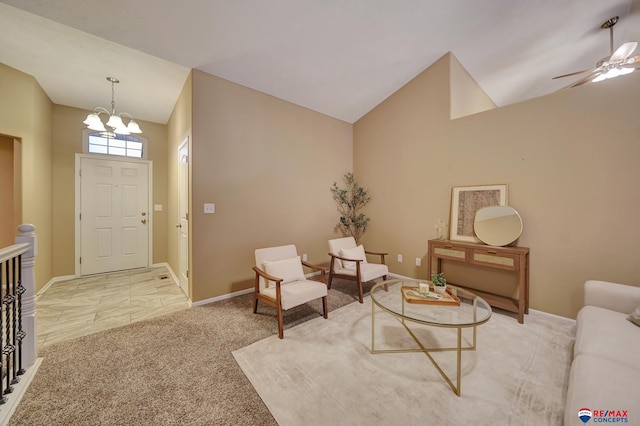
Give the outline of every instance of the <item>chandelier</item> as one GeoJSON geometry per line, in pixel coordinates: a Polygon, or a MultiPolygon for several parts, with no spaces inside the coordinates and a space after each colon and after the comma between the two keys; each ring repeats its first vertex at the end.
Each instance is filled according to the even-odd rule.
{"type": "Polygon", "coordinates": [[[113,77],[105,77],[111,84],[112,91],[111,104],[111,111],[101,107],[96,107],[93,112],[89,114],[83,122],[89,129],[102,132],[108,131],[100,118],[100,114],[107,114],[109,117],[106,126],[112,127],[112,132],[117,134],[126,135],[133,133],[143,133],[139,126],[134,120],[132,115],[126,112],[116,113],[114,97],[114,88],[116,83],[120,83],[118,79],[113,77]],[[124,124],[123,117],[129,119],[128,124],[124,124]]]}

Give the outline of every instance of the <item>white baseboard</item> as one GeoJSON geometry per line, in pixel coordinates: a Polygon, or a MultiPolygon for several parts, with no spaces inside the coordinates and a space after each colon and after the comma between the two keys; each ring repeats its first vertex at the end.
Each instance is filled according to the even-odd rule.
{"type": "Polygon", "coordinates": [[[0,410],[0,425],[7,425],[19,403],[34,377],[42,361],[42,358],[37,358],[34,364],[27,369],[24,375],[20,376],[20,381],[13,385],[14,390],[7,398],[7,402],[2,406],[2,410],[0,410]]]}
{"type": "Polygon", "coordinates": [[[194,302],[193,301],[192,306],[199,306],[215,302],[232,298],[238,296],[254,292],[254,288],[252,286],[251,288],[238,291],[231,293],[200,301],[194,302]]]}
{"type": "Polygon", "coordinates": [[[77,278],[75,275],[66,275],[68,276],[63,276],[55,277],[51,278],[47,283],[40,291],[36,293],[36,299],[46,292],[51,286],[57,282],[61,281],[65,281],[77,278]]]}
{"type": "Polygon", "coordinates": [[[179,286],[179,281],[176,275],[170,265],[166,262],[162,262],[160,263],[156,263],[151,266],[154,267],[166,267],[171,277],[175,283],[179,286]]]}
{"type": "Polygon", "coordinates": [[[535,312],[539,314],[556,318],[562,320],[574,323],[577,321],[574,319],[569,318],[550,313],[543,311],[532,309],[530,307],[529,311],[531,312],[535,312]]]}
{"type": "MultiPolygon", "coordinates": [[[[152,265],[152,267],[166,267],[169,273],[175,284],[179,287],[180,287],[180,283],[176,275],[170,265],[166,262],[160,262],[162,263],[157,263],[152,265]]],[[[187,296],[187,301],[190,307],[194,305],[189,297],[189,295],[185,295],[187,296]]]]}

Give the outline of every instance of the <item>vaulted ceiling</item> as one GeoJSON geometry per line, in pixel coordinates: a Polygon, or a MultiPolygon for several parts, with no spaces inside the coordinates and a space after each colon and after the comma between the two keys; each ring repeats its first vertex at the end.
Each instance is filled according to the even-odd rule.
{"type": "Polygon", "coordinates": [[[184,1],[130,0],[0,0],[0,62],[34,76],[54,103],[87,109],[109,105],[112,89],[104,77],[113,76],[122,80],[116,88],[116,105],[119,112],[126,111],[143,120],[166,123],[191,67],[351,123],[353,123],[450,50],[499,107],[557,91],[580,77],[552,80],[553,76],[590,68],[609,53],[609,32],[599,26],[612,16],[621,16],[614,32],[614,48],[627,41],[640,41],[640,0],[451,0],[188,0],[184,1]]]}

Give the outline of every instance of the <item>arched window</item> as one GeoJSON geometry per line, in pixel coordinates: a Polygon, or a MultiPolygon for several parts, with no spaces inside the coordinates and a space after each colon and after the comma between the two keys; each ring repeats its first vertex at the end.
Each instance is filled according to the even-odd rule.
{"type": "Polygon", "coordinates": [[[129,157],[133,158],[146,159],[146,139],[140,136],[126,135],[116,134],[112,132],[103,132],[86,129],[83,131],[84,147],[84,153],[100,154],[129,157]]]}

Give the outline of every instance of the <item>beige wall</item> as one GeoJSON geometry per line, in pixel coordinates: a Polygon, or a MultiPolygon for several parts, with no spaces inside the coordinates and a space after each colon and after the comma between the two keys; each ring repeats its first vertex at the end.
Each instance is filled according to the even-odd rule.
{"type": "Polygon", "coordinates": [[[33,77],[0,63],[0,133],[21,140],[22,170],[22,222],[35,224],[38,237],[38,250],[35,269],[36,287],[38,290],[52,278],[53,263],[52,246],[53,233],[52,206],[53,187],[52,182],[52,126],[53,104],[33,77]]]}
{"type": "MultiPolygon", "coordinates": [[[[82,122],[90,111],[58,105],[54,106],[54,142],[53,165],[54,194],[53,201],[54,233],[54,276],[74,275],[75,271],[74,255],[75,257],[75,153],[83,153],[82,136],[85,127],[82,122]]],[[[153,263],[167,262],[167,168],[167,137],[165,125],[137,120],[143,131],[142,136],[147,139],[148,160],[153,161],[153,204],[163,204],[163,211],[153,211],[153,263]]]]}
{"type": "Polygon", "coordinates": [[[0,248],[14,244],[16,229],[14,225],[14,151],[13,147],[14,143],[14,138],[0,135],[0,248]]]}
{"type": "MultiPolygon", "coordinates": [[[[167,124],[168,134],[168,162],[167,166],[168,174],[168,208],[167,212],[168,220],[167,236],[168,244],[168,263],[176,274],[178,274],[178,231],[176,227],[178,223],[178,150],[181,144],[189,137],[189,144],[191,140],[192,116],[192,76],[189,74],[169,120],[167,124]]],[[[192,292],[190,281],[189,297],[192,292]]],[[[194,231],[190,228],[190,232],[194,231]]]]}
{"type": "Polygon", "coordinates": [[[5,247],[14,244],[15,238],[18,232],[17,228],[22,222],[22,144],[17,138],[0,135],[0,243],[0,247],[5,247]]]}
{"type": "Polygon", "coordinates": [[[334,236],[333,229],[337,220],[336,208],[329,191],[331,184],[352,169],[352,125],[198,71],[193,71],[192,210],[192,300],[197,301],[252,287],[255,248],[295,243],[300,253],[308,253],[310,262],[327,262],[327,240],[334,236]],[[216,213],[211,215],[202,214],[205,202],[215,203],[216,213]]]}
{"type": "Polygon", "coordinates": [[[360,120],[354,124],[354,172],[371,193],[373,200],[367,213],[371,216],[371,228],[365,236],[365,244],[372,248],[390,250],[390,271],[425,279],[427,240],[436,237],[436,224],[440,218],[449,223],[450,193],[452,186],[500,183],[509,184],[509,203],[519,211],[524,221],[524,231],[517,245],[531,247],[531,308],[573,318],[582,304],[582,286],[586,279],[598,279],[640,285],[640,228],[634,224],[640,207],[640,166],[639,120],[640,105],[640,73],[600,83],[562,91],[543,97],[453,120],[449,119],[450,56],[445,56],[360,120]],[[404,254],[405,263],[396,262],[396,254],[404,254]],[[423,267],[415,267],[415,257],[421,258],[423,267]]]}
{"type": "Polygon", "coordinates": [[[450,76],[451,81],[456,83],[449,85],[450,95],[450,117],[453,119],[473,114],[495,108],[495,104],[491,99],[477,83],[475,80],[458,61],[453,54],[449,54],[450,76]]]}

